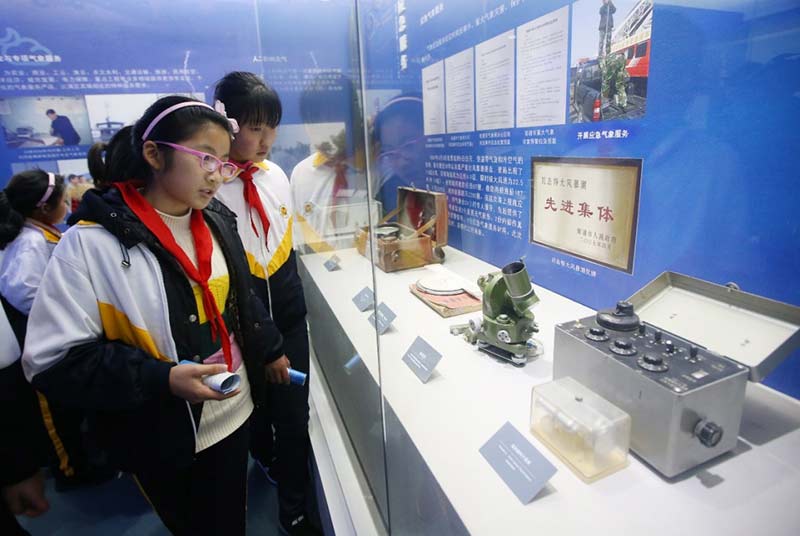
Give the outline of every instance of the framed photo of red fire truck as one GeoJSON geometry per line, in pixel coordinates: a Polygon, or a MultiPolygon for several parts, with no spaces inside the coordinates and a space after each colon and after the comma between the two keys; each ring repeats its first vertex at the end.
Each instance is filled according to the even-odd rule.
{"type": "Polygon", "coordinates": [[[652,40],[653,0],[579,0],[573,4],[571,57],[570,70],[570,123],[587,123],[614,120],[639,119],[645,115],[652,40]]]}

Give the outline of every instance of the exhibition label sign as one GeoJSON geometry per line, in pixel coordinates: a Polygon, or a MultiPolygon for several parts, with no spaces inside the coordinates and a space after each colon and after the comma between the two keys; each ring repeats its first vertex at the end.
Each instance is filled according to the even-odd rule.
{"type": "Polygon", "coordinates": [[[510,423],[506,422],[480,449],[481,454],[511,490],[524,505],[531,502],[556,472],[556,468],[510,423]]]}

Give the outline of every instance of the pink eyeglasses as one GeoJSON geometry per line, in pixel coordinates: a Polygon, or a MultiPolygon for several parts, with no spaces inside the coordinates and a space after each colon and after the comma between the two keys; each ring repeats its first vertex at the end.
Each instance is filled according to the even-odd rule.
{"type": "Polygon", "coordinates": [[[201,168],[210,173],[215,172],[219,170],[224,182],[228,182],[234,179],[240,169],[235,164],[223,161],[213,155],[199,151],[177,144],[161,141],[154,141],[154,143],[169,146],[175,150],[199,157],[201,168]]]}

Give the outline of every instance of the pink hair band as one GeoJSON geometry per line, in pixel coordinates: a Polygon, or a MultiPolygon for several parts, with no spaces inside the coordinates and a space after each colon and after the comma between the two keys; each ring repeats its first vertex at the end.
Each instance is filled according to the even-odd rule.
{"type": "Polygon", "coordinates": [[[55,175],[51,172],[47,172],[48,178],[48,185],[46,190],[43,196],[40,200],[36,205],[36,209],[42,207],[48,200],[52,194],[55,187],[55,175]]]}

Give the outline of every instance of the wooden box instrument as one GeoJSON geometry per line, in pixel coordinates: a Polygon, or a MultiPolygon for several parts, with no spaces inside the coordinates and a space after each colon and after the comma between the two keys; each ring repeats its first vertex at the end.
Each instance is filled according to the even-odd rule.
{"type": "MultiPolygon", "coordinates": [[[[386,215],[377,225],[372,236],[375,241],[375,264],[385,272],[390,272],[419,267],[434,263],[442,263],[444,259],[443,246],[447,245],[448,225],[447,199],[445,194],[401,186],[398,190],[398,201],[397,208],[386,215]]],[[[355,234],[356,249],[368,259],[371,239],[369,227],[363,227],[355,234]]]]}

